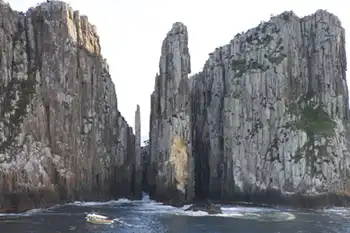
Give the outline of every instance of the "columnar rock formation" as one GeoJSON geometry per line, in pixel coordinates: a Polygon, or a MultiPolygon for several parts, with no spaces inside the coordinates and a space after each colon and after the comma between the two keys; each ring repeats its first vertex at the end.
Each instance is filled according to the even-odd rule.
{"type": "Polygon", "coordinates": [[[132,187],[132,176],[135,165],[135,136],[117,108],[117,99],[106,61],[101,57],[99,39],[94,26],[89,23],[86,16],[80,16],[79,11],[73,11],[69,5],[58,1],[43,3],[29,10],[25,14],[14,11],[6,3],[0,2],[0,15],[2,22],[0,26],[1,55],[0,64],[0,211],[17,211],[45,205],[60,200],[87,199],[98,199],[122,196],[139,196],[132,187]]]}
{"type": "MultiPolygon", "coordinates": [[[[348,89],[346,82],[346,63],[344,31],[338,18],[334,15],[323,10],[319,10],[312,15],[300,18],[292,12],[285,12],[242,34],[237,34],[230,43],[217,49],[211,54],[202,71],[191,78],[191,113],[180,119],[178,115],[172,115],[178,108],[173,96],[177,99],[189,100],[188,89],[181,94],[177,88],[173,88],[173,77],[179,74],[180,67],[184,69],[189,62],[188,48],[178,50],[182,34],[172,30],[164,41],[161,59],[161,75],[157,76],[155,90],[152,96],[152,106],[150,135],[151,143],[150,156],[153,169],[158,168],[158,182],[148,181],[165,192],[173,193],[173,189],[167,189],[168,185],[173,179],[172,173],[163,171],[164,165],[176,160],[172,160],[168,152],[177,134],[172,133],[174,128],[179,132],[185,132],[193,138],[182,145],[192,145],[192,153],[195,159],[195,175],[188,173],[188,164],[178,163],[188,175],[189,184],[195,181],[195,197],[228,200],[282,201],[287,202],[308,194],[312,201],[325,194],[343,195],[350,191],[350,161],[347,126],[349,122],[348,89]]],[[[322,203],[310,201],[308,204],[327,204],[325,199],[322,203]]],[[[186,81],[186,89],[190,86],[186,81]]]]}
{"type": "Polygon", "coordinates": [[[135,122],[134,126],[135,130],[135,171],[133,172],[134,176],[134,187],[135,191],[139,196],[141,199],[142,191],[142,176],[143,172],[142,170],[141,153],[141,122],[140,107],[138,104],[135,113],[135,122]]]}
{"type": "Polygon", "coordinates": [[[162,52],[159,64],[159,74],[157,74],[155,88],[151,98],[150,143],[150,154],[148,174],[148,182],[151,195],[159,199],[164,200],[171,199],[179,201],[184,201],[192,199],[194,195],[194,183],[192,179],[194,170],[191,141],[190,96],[190,83],[187,75],[191,72],[190,63],[190,57],[188,49],[188,41],[187,28],[181,23],[175,23],[163,42],[162,48],[162,52]]]}

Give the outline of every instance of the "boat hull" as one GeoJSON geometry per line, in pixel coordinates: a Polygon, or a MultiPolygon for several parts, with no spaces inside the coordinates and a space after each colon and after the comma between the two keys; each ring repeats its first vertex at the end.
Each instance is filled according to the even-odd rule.
{"type": "Polygon", "coordinates": [[[111,224],[115,221],[111,220],[97,220],[87,219],[86,222],[94,224],[101,224],[105,225],[107,224],[111,224]]]}

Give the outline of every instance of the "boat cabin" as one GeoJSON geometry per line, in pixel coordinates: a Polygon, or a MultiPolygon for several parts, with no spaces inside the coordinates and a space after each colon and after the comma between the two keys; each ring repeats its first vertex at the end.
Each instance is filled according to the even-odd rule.
{"type": "Polygon", "coordinates": [[[87,219],[96,220],[103,220],[107,219],[107,217],[93,213],[92,214],[88,214],[86,217],[87,219]]]}

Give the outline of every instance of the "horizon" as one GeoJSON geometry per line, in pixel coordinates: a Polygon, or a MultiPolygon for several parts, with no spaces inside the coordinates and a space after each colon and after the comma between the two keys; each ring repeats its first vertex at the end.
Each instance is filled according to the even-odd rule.
{"type": "MultiPolygon", "coordinates": [[[[90,23],[96,26],[100,41],[102,56],[107,59],[110,69],[110,74],[115,86],[118,103],[118,109],[135,132],[134,127],[134,116],[137,104],[140,104],[141,116],[141,144],[148,139],[150,107],[150,97],[154,88],[154,80],[159,68],[158,64],[161,53],[162,43],[167,33],[175,22],[182,22],[187,26],[189,37],[188,47],[191,58],[191,70],[190,77],[201,71],[210,53],[217,48],[229,43],[237,33],[245,32],[250,29],[256,27],[261,21],[268,22],[272,15],[276,16],[286,11],[292,11],[300,18],[312,14],[321,9],[333,14],[339,18],[345,31],[346,50],[348,62],[350,50],[349,43],[350,39],[347,31],[350,27],[350,21],[346,14],[347,4],[342,0],[327,1],[323,0],[317,1],[313,0],[307,1],[297,0],[292,2],[284,3],[276,0],[241,2],[238,10],[234,10],[236,5],[228,0],[218,0],[212,5],[210,1],[190,2],[179,1],[175,3],[168,0],[134,0],[133,2],[125,0],[105,0],[105,4],[96,5],[96,1],[86,0],[71,0],[66,2],[75,10],[79,10],[81,14],[87,16],[90,23]],[[247,15],[244,10],[250,10],[247,15]]],[[[30,8],[47,1],[29,0],[7,0],[13,10],[25,12],[30,8]]],[[[347,69],[346,76],[349,88],[349,70],[347,69]]]]}

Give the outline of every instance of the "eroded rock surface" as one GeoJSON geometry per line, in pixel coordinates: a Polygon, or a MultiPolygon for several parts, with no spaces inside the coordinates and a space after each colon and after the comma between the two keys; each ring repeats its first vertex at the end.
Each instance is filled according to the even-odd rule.
{"type": "MultiPolygon", "coordinates": [[[[203,71],[191,77],[191,115],[181,121],[172,120],[171,128],[188,131],[192,138],[185,144],[193,147],[192,153],[195,159],[195,176],[191,173],[188,178],[195,182],[196,197],[224,200],[244,200],[253,201],[284,202],[307,195],[308,201],[317,200],[317,204],[324,205],[337,200],[319,198],[326,195],[342,196],[350,191],[350,162],[347,126],[349,122],[348,89],[346,79],[345,33],[337,16],[323,10],[319,10],[312,15],[300,18],[292,12],[285,12],[242,34],[237,34],[229,44],[218,48],[211,54],[204,67],[203,71]]],[[[167,69],[166,76],[157,77],[156,90],[152,96],[151,132],[150,137],[152,141],[150,155],[154,168],[172,160],[168,157],[156,152],[161,148],[168,150],[175,137],[168,137],[169,128],[166,122],[174,108],[172,96],[179,91],[169,89],[170,85],[163,80],[172,80],[173,70],[167,69]]],[[[168,173],[162,173],[163,183],[157,185],[162,187],[173,179],[168,173]]],[[[169,65],[174,60],[180,61],[182,57],[168,51],[169,65]]],[[[188,93],[184,92],[183,99],[188,99],[188,93]]],[[[182,171],[188,171],[186,165],[182,171]]]]}
{"type": "Polygon", "coordinates": [[[192,199],[194,195],[194,181],[192,180],[194,169],[193,156],[192,158],[190,107],[190,83],[187,75],[191,72],[190,57],[188,49],[188,36],[186,26],[181,23],[174,23],[163,42],[161,55],[159,65],[159,73],[156,77],[155,89],[152,95],[151,100],[150,139],[150,149],[149,168],[147,174],[149,190],[152,197],[163,200],[172,199],[178,201],[184,201],[192,199]]]}
{"type": "Polygon", "coordinates": [[[49,1],[41,4],[25,13],[15,12],[6,4],[0,2],[0,15],[2,23],[0,27],[1,56],[0,63],[0,211],[20,211],[49,204],[60,200],[99,199],[122,196],[132,197],[138,195],[132,187],[132,175],[135,168],[135,136],[117,108],[117,101],[114,85],[110,77],[107,63],[101,56],[99,40],[95,27],[89,23],[86,16],[82,16],[65,3],[57,1],[49,1]]]}

